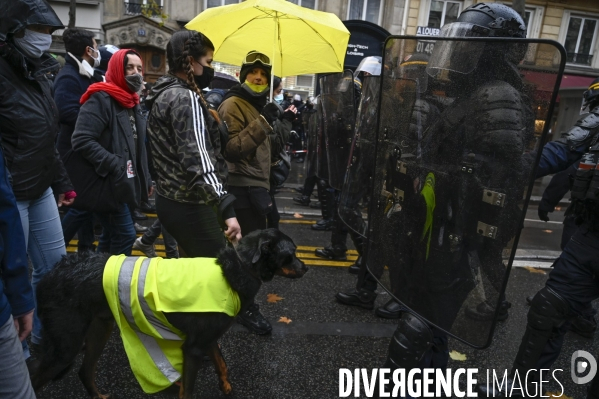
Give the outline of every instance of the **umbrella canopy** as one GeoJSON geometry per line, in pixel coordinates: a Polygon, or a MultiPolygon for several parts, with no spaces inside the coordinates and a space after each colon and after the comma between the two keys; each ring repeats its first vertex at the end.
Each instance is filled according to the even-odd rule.
{"type": "Polygon", "coordinates": [[[342,71],[350,33],[336,15],[304,8],[284,0],[249,0],[236,4],[206,9],[187,24],[186,29],[199,31],[211,39],[216,49],[214,60],[240,66],[245,56],[250,50],[256,50],[271,57],[272,73],[279,76],[285,76],[317,73],[338,72],[342,71]]]}

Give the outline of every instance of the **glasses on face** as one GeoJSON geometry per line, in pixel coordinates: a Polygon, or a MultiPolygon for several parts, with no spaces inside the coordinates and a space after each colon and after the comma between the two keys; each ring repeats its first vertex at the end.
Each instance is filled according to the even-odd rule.
{"type": "Polygon", "coordinates": [[[251,52],[246,55],[245,61],[244,59],[244,64],[251,64],[257,61],[261,62],[262,64],[267,66],[271,66],[271,62],[269,57],[261,53],[257,52],[251,52]]]}

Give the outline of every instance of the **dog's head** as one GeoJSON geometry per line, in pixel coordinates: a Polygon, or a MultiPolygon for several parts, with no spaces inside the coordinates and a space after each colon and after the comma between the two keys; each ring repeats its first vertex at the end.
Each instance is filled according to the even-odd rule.
{"type": "Polygon", "coordinates": [[[296,246],[291,238],[276,229],[271,228],[252,232],[241,239],[237,247],[237,251],[245,257],[251,259],[251,263],[253,268],[258,274],[262,281],[270,281],[276,275],[291,278],[298,278],[303,276],[308,269],[304,263],[296,257],[296,246]]]}

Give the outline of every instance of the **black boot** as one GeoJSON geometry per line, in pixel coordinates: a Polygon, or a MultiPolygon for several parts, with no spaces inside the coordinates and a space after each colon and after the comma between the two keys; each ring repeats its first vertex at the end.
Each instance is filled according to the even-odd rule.
{"type": "Polygon", "coordinates": [[[307,206],[309,205],[311,201],[309,196],[303,195],[296,197],[293,198],[293,201],[301,205],[307,206]]]}
{"type": "Polygon", "coordinates": [[[336,299],[341,303],[346,305],[353,306],[361,307],[367,309],[373,309],[375,300],[377,295],[376,292],[362,288],[360,289],[353,289],[349,291],[345,292],[340,292],[335,295],[336,299]]]}
{"type": "MultiPolygon", "coordinates": [[[[465,311],[466,316],[474,320],[483,321],[487,321],[492,320],[495,315],[495,310],[494,306],[485,301],[478,304],[475,308],[471,307],[467,307],[465,311]]],[[[497,321],[503,321],[507,319],[509,315],[508,310],[511,306],[509,302],[505,300],[501,302],[501,307],[497,316],[497,321]]]]}
{"type": "Polygon", "coordinates": [[[324,258],[332,260],[346,260],[347,258],[345,249],[340,247],[333,247],[329,246],[324,248],[315,250],[315,255],[324,258]]]}
{"type": "Polygon", "coordinates": [[[595,318],[593,317],[589,319],[585,318],[581,316],[577,316],[572,322],[569,330],[583,337],[588,338],[593,338],[595,334],[597,328],[597,324],[595,318]]]}
{"type": "Polygon", "coordinates": [[[256,334],[261,335],[269,334],[272,329],[271,325],[265,317],[260,313],[258,304],[253,303],[246,311],[240,312],[237,316],[237,322],[242,325],[249,329],[252,333],[256,334]]]}
{"type": "Polygon", "coordinates": [[[402,306],[395,299],[391,299],[384,305],[380,307],[375,310],[375,314],[380,317],[388,319],[396,319],[400,318],[403,310],[402,306]]]}
{"type": "Polygon", "coordinates": [[[333,229],[334,224],[333,220],[329,219],[321,219],[316,223],[312,225],[311,224],[311,229],[319,231],[329,231],[333,229]]]}

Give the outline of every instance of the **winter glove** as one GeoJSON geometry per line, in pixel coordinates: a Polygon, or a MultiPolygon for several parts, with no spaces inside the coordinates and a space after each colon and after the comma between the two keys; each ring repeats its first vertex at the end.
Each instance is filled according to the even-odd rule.
{"type": "Polygon", "coordinates": [[[264,118],[269,124],[269,125],[273,126],[273,123],[282,116],[283,112],[283,111],[278,104],[274,103],[267,103],[263,108],[261,112],[261,114],[264,118]]]}
{"type": "Polygon", "coordinates": [[[538,215],[540,220],[547,222],[551,219],[548,216],[548,211],[544,210],[540,208],[538,210],[538,215]]]}

